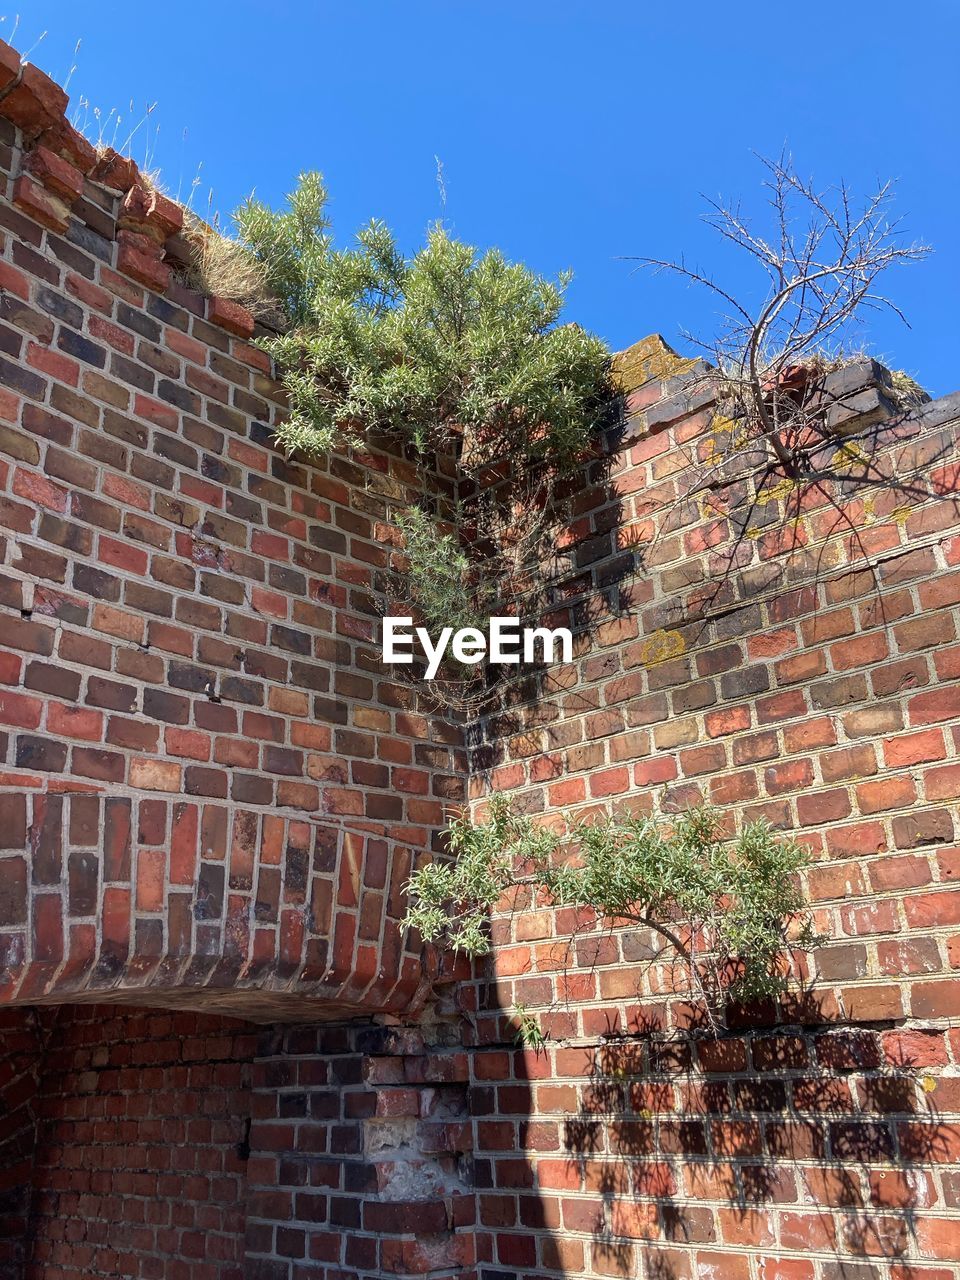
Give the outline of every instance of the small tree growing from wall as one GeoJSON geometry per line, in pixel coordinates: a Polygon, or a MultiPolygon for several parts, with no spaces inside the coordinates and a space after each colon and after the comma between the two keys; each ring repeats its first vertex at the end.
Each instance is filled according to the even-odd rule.
{"type": "MultiPolygon", "coordinates": [[[[713,293],[724,310],[716,339],[706,343],[689,338],[708,353],[718,394],[730,415],[740,420],[741,430],[727,437],[731,445],[759,444],[766,447],[782,474],[793,481],[813,483],[833,478],[824,461],[824,446],[834,453],[837,433],[831,420],[832,399],[823,384],[824,374],[841,366],[861,349],[859,329],[868,313],[888,309],[905,320],[899,308],[880,287],[880,278],[892,267],[922,260],[929,252],[928,246],[904,241],[899,221],[892,217],[893,186],[888,181],[859,203],[844,184],[824,191],[800,177],[788,156],[776,161],[763,159],[771,215],[764,235],[737,205],[711,201],[707,224],[749,258],[766,283],[762,302],[755,306],[711,275],[680,260],[639,259],[646,266],[675,273],[713,293]]],[[[888,388],[892,397],[904,407],[924,399],[920,387],[905,374],[897,374],[888,388]]]]}
{"type": "Polygon", "coordinates": [[[327,193],[319,173],[306,173],[289,197],[289,209],[279,213],[252,199],[236,214],[241,237],[265,269],[267,284],[290,324],[285,333],[263,343],[280,367],[292,409],[278,436],[285,447],[316,457],[341,444],[361,444],[370,431],[390,431],[409,438],[419,454],[444,451],[463,438],[469,471],[506,459],[569,465],[590,441],[607,360],[605,345],[576,326],[559,322],[568,275],[549,282],[492,250],[482,254],[436,225],[429,231],[425,246],[411,257],[403,255],[385,224],[375,221],[358,233],[353,248],[335,249],[326,210],[327,193]]]}
{"type": "MultiPolygon", "coordinates": [[[[675,519],[692,499],[730,525],[730,539],[717,538],[713,583],[702,590],[701,614],[715,601],[730,603],[733,575],[757,558],[749,543],[780,514],[780,551],[800,554],[805,543],[797,528],[805,513],[821,507],[833,509],[834,529],[849,535],[853,558],[861,558],[880,590],[874,559],[848,500],[857,491],[887,492],[896,503],[944,497],[933,457],[890,447],[911,432],[895,426],[929,398],[909,374],[886,370],[863,355],[863,326],[871,314],[887,309],[904,318],[883,287],[889,269],[919,261],[930,252],[925,245],[908,241],[892,211],[894,188],[887,182],[861,201],[843,184],[825,190],[800,177],[788,156],[776,161],[764,160],[768,206],[765,217],[749,217],[738,204],[711,202],[707,221],[723,240],[734,245],[760,282],[759,300],[748,298],[744,287],[724,282],[683,260],[638,259],[645,266],[674,274],[709,291],[720,304],[717,336],[706,341],[685,335],[708,356],[687,378],[687,395],[714,406],[711,430],[692,444],[675,519]]],[[[660,521],[660,538],[675,528],[673,514],[660,521]]],[[[766,576],[775,575],[776,565],[766,565],[766,576]]]]}
{"type": "MultiPolygon", "coordinates": [[[[807,849],[761,822],[748,824],[731,840],[718,812],[706,806],[672,817],[645,816],[581,824],[565,842],[553,831],[513,812],[504,797],[494,797],[488,822],[474,822],[467,814],[455,819],[449,828],[451,859],[427,864],[415,872],[407,886],[412,902],[404,924],[418,930],[423,938],[475,957],[490,951],[489,916],[523,897],[590,912],[605,926],[631,923],[653,930],[684,970],[686,992],[700,1003],[710,1025],[716,1028],[729,1001],[754,1001],[777,996],[787,986],[789,952],[812,947],[817,939],[805,910],[800,875],[810,860],[807,849]]],[[[528,1041],[536,1035],[535,1026],[521,1013],[518,1022],[528,1041]]]]}
{"type": "MultiPolygon", "coordinates": [[[[560,322],[568,276],[548,281],[492,249],[482,254],[435,225],[418,253],[404,255],[383,222],[371,222],[348,248],[336,248],[326,212],[327,193],[319,173],[306,173],[279,213],[252,198],[236,215],[241,241],[234,254],[254,269],[228,271],[229,278],[256,281],[254,295],[245,299],[280,330],[260,343],[276,361],[291,409],[277,436],[287,452],[318,459],[337,447],[361,447],[370,436],[386,434],[406,443],[412,458],[423,465],[425,493],[437,455],[455,458],[461,500],[439,513],[431,504],[398,513],[405,548],[379,586],[384,608],[395,597],[419,613],[427,627],[460,619],[463,626],[496,612],[537,618],[543,608],[541,568],[568,510],[559,484],[583,459],[614,403],[605,344],[576,325],[560,322]]],[[[475,669],[453,670],[430,688],[454,705],[477,708],[486,700],[485,679],[475,669]]]]}

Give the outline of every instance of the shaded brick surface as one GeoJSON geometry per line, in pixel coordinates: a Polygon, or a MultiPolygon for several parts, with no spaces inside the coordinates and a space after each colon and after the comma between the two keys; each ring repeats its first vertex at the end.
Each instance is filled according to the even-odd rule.
{"type": "Polygon", "coordinates": [[[27,1247],[25,1277],[154,1276],[161,1280],[236,1280],[243,1276],[246,1166],[251,1107],[250,1080],[257,1033],[244,1024],[190,1012],[126,1011],[104,1006],[64,1007],[40,1015],[47,1034],[39,1092],[34,1194],[27,1247]]]}

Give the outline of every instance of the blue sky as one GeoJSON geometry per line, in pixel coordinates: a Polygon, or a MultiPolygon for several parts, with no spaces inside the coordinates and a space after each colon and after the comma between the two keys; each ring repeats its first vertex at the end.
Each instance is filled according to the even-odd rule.
{"type": "MultiPolygon", "coordinates": [[[[574,270],[567,314],[618,347],[657,330],[677,345],[683,328],[709,339],[716,321],[712,301],[673,278],[637,273],[625,256],[688,257],[745,290],[744,262],[724,250],[701,220],[702,195],[740,197],[746,208],[763,208],[759,166],[752,153],[778,154],[786,144],[801,171],[826,186],[842,178],[857,192],[894,177],[908,231],[935,247],[932,258],[889,277],[887,289],[907,314],[911,330],[891,316],[874,318],[866,335],[875,353],[914,374],[934,395],[960,388],[958,196],[956,68],[960,43],[958,0],[928,0],[912,9],[890,0],[811,0],[793,13],[769,0],[687,4],[520,0],[335,0],[212,3],[168,0],[161,6],[67,0],[25,0],[14,42],[23,51],[47,31],[31,58],[61,82],[76,61],[69,86],[72,103],[88,98],[88,133],[98,131],[92,108],[121,113],[118,141],[157,103],[131,143],[134,158],[159,166],[166,189],[187,196],[199,171],[194,207],[228,214],[254,187],[261,198],[279,203],[301,169],[318,167],[327,176],[336,231],[344,238],[373,215],[389,222],[404,248],[415,249],[427,224],[442,215],[459,237],[482,246],[495,244],[545,274],[574,270]],[[441,203],[436,156],[442,161],[446,203],[441,203]]],[[[9,40],[13,17],[0,30],[9,40]]]]}

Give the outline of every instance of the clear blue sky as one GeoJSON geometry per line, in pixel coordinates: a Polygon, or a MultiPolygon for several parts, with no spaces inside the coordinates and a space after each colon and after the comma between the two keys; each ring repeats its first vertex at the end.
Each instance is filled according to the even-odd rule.
{"type": "MultiPolygon", "coordinates": [[[[798,10],[766,0],[670,3],[515,0],[272,0],[168,0],[163,4],[24,0],[15,42],[22,51],[48,31],[31,58],[61,81],[76,60],[69,88],[72,101],[122,112],[121,139],[153,101],[149,148],[168,190],[186,195],[201,164],[196,209],[203,214],[211,187],[214,207],[226,215],[254,187],[262,198],[278,203],[300,169],[316,167],[326,174],[337,233],[344,237],[372,216],[383,217],[412,250],[427,223],[443,214],[457,235],[478,245],[495,245],[546,274],[573,269],[568,315],[619,347],[656,330],[675,342],[684,328],[709,337],[714,320],[711,302],[674,279],[635,274],[623,255],[687,256],[737,284],[741,264],[724,253],[700,220],[700,193],[741,197],[749,208],[762,200],[754,151],[776,155],[786,143],[803,173],[865,190],[879,178],[899,178],[899,202],[911,233],[935,246],[935,256],[888,281],[913,327],[882,316],[868,330],[873,349],[939,395],[960,387],[958,300],[960,281],[957,70],[960,60],[960,2],[929,0],[910,6],[888,0],[809,0],[798,10]],[[447,197],[442,209],[435,171],[440,156],[447,197]]],[[[143,162],[148,124],[133,139],[134,157],[143,162]]]]}

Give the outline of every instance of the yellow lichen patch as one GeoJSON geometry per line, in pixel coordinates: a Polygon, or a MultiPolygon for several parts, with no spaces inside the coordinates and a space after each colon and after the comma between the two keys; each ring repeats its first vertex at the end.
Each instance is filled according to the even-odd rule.
{"type": "Polygon", "coordinates": [[[752,438],[743,421],[739,419],[733,419],[725,415],[717,413],[714,417],[712,425],[712,431],[718,454],[728,454],[734,450],[741,449],[747,446],[752,438]]]}
{"type": "Polygon", "coordinates": [[[731,457],[741,445],[738,443],[739,427],[728,418],[718,417],[713,419],[713,424],[709,433],[702,437],[699,447],[699,459],[705,465],[718,466],[731,457]]]}
{"type": "Polygon", "coordinates": [[[788,477],[785,477],[771,486],[765,486],[755,498],[756,507],[762,507],[786,497],[796,488],[796,482],[788,477]]]}
{"type": "Polygon", "coordinates": [[[894,523],[901,527],[905,525],[911,513],[911,508],[907,505],[898,505],[891,513],[890,518],[894,523]]]}
{"type": "Polygon", "coordinates": [[[674,352],[659,334],[652,334],[614,356],[611,363],[611,372],[621,391],[628,392],[635,389],[654,378],[672,377],[693,366],[696,360],[681,357],[674,352]]]}
{"type": "Polygon", "coordinates": [[[718,457],[728,457],[739,449],[745,449],[754,439],[744,421],[738,417],[727,417],[725,413],[715,413],[711,428],[718,457]]]}
{"type": "Polygon", "coordinates": [[[641,658],[644,666],[653,666],[678,656],[685,651],[686,643],[680,632],[661,629],[652,634],[643,644],[641,650],[641,658]]]}
{"type": "Polygon", "coordinates": [[[869,461],[868,455],[856,441],[848,441],[841,445],[835,452],[831,460],[832,467],[839,472],[851,470],[855,466],[865,464],[869,461]]]}
{"type": "Polygon", "coordinates": [[[749,526],[746,530],[744,536],[749,539],[754,540],[758,539],[762,534],[763,530],[759,527],[755,526],[749,526]]]}
{"type": "Polygon", "coordinates": [[[722,452],[719,446],[717,432],[709,435],[703,440],[701,448],[701,461],[706,464],[711,464],[719,460],[722,456],[722,452]]]}

